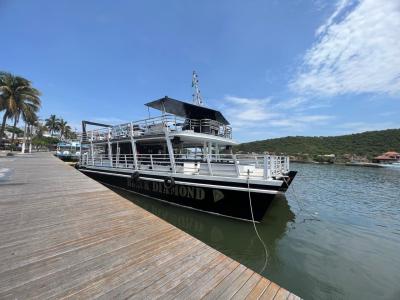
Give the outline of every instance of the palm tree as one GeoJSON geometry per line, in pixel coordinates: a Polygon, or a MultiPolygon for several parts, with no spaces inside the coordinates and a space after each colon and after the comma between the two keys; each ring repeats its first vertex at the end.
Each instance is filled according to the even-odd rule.
{"type": "Polygon", "coordinates": [[[55,131],[57,131],[59,127],[59,119],[53,114],[52,116],[51,114],[49,118],[45,120],[45,125],[48,129],[50,132],[51,136],[53,136],[55,131]]]}
{"type": "Polygon", "coordinates": [[[22,112],[22,117],[25,123],[24,134],[23,138],[23,142],[21,152],[24,153],[25,151],[26,140],[28,131],[28,128],[36,122],[38,118],[36,114],[37,110],[36,108],[30,106],[26,106],[24,110],[22,112]]]}
{"type": "MultiPolygon", "coordinates": [[[[40,92],[32,86],[30,81],[22,77],[13,75],[7,72],[0,72],[0,93],[1,97],[0,102],[0,110],[4,112],[3,118],[0,130],[0,142],[2,141],[7,119],[11,118],[14,119],[14,132],[18,123],[21,113],[23,114],[29,110],[36,112],[40,107],[41,103],[40,96],[40,92]]],[[[13,135],[12,140],[14,139],[14,134],[13,135]]]]}
{"type": "Polygon", "coordinates": [[[64,119],[61,118],[58,122],[58,129],[60,133],[60,138],[63,139],[66,135],[67,132],[68,134],[71,130],[71,128],[64,119]]]}
{"type": "Polygon", "coordinates": [[[77,139],[76,128],[74,131],[69,125],[66,129],[65,134],[64,133],[65,137],[66,138],[71,140],[75,140],[77,139]]]}
{"type": "MultiPolygon", "coordinates": [[[[36,120],[32,126],[33,127],[35,127],[35,134],[37,137],[42,138],[45,131],[47,131],[47,127],[42,124],[39,120],[36,120]]],[[[31,131],[32,133],[32,128],[31,131]]]]}

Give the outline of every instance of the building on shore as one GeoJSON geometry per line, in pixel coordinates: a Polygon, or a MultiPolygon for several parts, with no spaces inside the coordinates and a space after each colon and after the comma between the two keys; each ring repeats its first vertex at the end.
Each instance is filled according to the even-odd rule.
{"type": "Polygon", "coordinates": [[[373,158],[372,161],[375,163],[389,163],[400,162],[400,153],[394,151],[390,151],[378,156],[373,158]]]}

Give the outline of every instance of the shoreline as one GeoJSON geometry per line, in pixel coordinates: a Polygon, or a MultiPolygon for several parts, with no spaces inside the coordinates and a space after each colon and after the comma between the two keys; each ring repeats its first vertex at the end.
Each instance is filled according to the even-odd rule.
{"type": "Polygon", "coordinates": [[[329,165],[339,165],[350,166],[367,167],[382,168],[387,167],[387,165],[379,164],[380,163],[362,162],[324,162],[310,161],[292,160],[289,162],[294,163],[310,164],[329,165]]]}

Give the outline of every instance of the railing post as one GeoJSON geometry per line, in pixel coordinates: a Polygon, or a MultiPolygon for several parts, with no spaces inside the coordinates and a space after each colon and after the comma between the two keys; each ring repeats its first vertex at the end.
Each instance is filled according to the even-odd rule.
{"type": "Polygon", "coordinates": [[[150,158],[151,166],[152,170],[154,170],[154,167],[152,154],[150,154],[150,158]]]}
{"type": "Polygon", "coordinates": [[[119,165],[120,153],[119,142],[117,142],[116,145],[117,149],[116,158],[116,166],[118,169],[119,165]]]}
{"type": "Polygon", "coordinates": [[[210,160],[210,156],[211,155],[207,154],[207,160],[208,168],[210,176],[213,176],[212,167],[210,160]]]}
{"type": "Polygon", "coordinates": [[[134,164],[134,169],[136,170],[138,169],[137,154],[136,144],[134,139],[133,128],[133,122],[131,122],[131,128],[130,132],[131,142],[133,156],[134,164]]]}
{"type": "Polygon", "coordinates": [[[111,136],[111,130],[112,129],[108,128],[108,139],[107,137],[108,143],[108,154],[110,165],[110,167],[113,167],[112,155],[111,140],[110,142],[111,136]]]}
{"type": "Polygon", "coordinates": [[[101,155],[100,158],[101,166],[103,166],[103,155],[101,155]]]}
{"type": "Polygon", "coordinates": [[[288,172],[289,172],[290,168],[290,161],[289,156],[284,157],[286,158],[286,167],[285,171],[288,172]]]}
{"type": "MultiPolygon", "coordinates": [[[[83,131],[80,139],[80,147],[79,145],[80,149],[80,156],[79,160],[81,164],[82,162],[82,150],[83,136],[84,134],[83,131]]],[[[31,148],[32,140],[30,140],[30,146],[29,144],[30,150],[31,148]]],[[[30,151],[29,149],[29,153],[31,153],[31,149],[30,151]]]]}
{"type": "Polygon", "coordinates": [[[93,138],[93,131],[91,131],[91,138],[90,142],[91,148],[91,154],[92,166],[94,166],[94,153],[93,138]]]}
{"type": "Polygon", "coordinates": [[[174,128],[175,131],[177,131],[177,124],[176,126],[177,122],[176,116],[175,114],[174,128]]]}
{"type": "Polygon", "coordinates": [[[265,179],[269,179],[270,175],[270,171],[268,167],[268,157],[270,156],[265,155],[264,158],[264,173],[263,171],[264,175],[263,173],[265,179]]]}
{"type": "Polygon", "coordinates": [[[237,176],[239,177],[240,175],[240,171],[236,155],[233,155],[234,162],[237,176]]]}
{"type": "Polygon", "coordinates": [[[168,131],[166,129],[165,131],[165,135],[168,151],[169,156],[170,160],[170,162],[173,174],[174,173],[176,173],[175,162],[173,148],[171,141],[169,137],[168,131]]]}

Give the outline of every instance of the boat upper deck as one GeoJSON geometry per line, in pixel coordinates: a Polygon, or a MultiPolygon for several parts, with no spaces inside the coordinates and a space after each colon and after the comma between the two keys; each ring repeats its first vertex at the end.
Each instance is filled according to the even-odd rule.
{"type": "Polygon", "coordinates": [[[196,105],[170,98],[166,97],[145,104],[149,109],[152,108],[162,112],[161,116],[149,118],[115,126],[99,124],[91,122],[83,121],[83,129],[82,142],[103,142],[112,140],[137,139],[147,139],[167,133],[171,135],[182,135],[182,134],[194,136],[201,140],[212,137],[223,144],[229,145],[236,144],[232,139],[232,128],[221,112],[207,107],[196,105]],[[102,128],[86,131],[86,124],[91,124],[102,128]]]}
{"type": "Polygon", "coordinates": [[[103,127],[88,131],[84,131],[82,134],[82,143],[95,142],[106,142],[110,140],[114,141],[121,140],[128,140],[132,138],[138,139],[146,139],[158,136],[164,136],[166,131],[172,135],[180,135],[189,134],[192,136],[196,136],[201,139],[211,136],[221,141],[221,143],[236,144],[232,139],[232,130],[230,126],[211,119],[190,119],[168,114],[160,116],[118,125],[103,127]]]}

